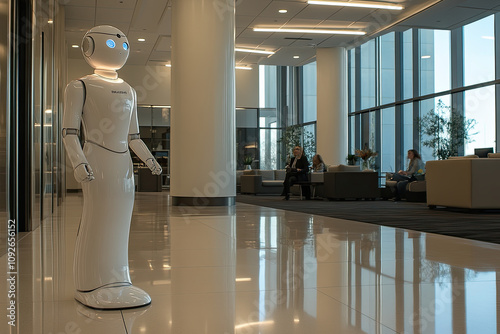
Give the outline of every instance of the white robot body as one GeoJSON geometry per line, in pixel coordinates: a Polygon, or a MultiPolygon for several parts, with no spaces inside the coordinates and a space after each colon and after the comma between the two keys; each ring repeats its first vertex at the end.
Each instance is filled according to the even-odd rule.
{"type": "Polygon", "coordinates": [[[84,202],[82,217],[77,237],[74,259],[75,298],[83,304],[98,309],[118,309],[142,306],[150,303],[151,299],[146,292],[133,286],[129,275],[128,258],[128,244],[130,225],[134,201],[134,181],[133,167],[129,151],[129,147],[145,162],[154,174],[161,174],[161,168],[140,138],[137,119],[136,96],[135,91],[125,82],[117,77],[115,70],[123,66],[128,55],[128,42],[124,34],[116,28],[108,26],[100,26],[90,30],[85,36],[82,49],[88,63],[94,67],[96,73],[71,82],[66,88],[63,124],[63,140],[77,180],[82,183],[84,202]],[[82,150],[78,135],[81,123],[83,124],[85,143],[82,150]],[[116,49],[120,44],[123,49],[116,49]]]}

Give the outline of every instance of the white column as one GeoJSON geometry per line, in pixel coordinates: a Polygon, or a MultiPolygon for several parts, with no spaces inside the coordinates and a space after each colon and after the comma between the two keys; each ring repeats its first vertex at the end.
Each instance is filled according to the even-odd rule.
{"type": "Polygon", "coordinates": [[[171,125],[171,186],[170,191],[174,205],[184,204],[197,206],[212,205],[233,205],[236,191],[235,170],[235,89],[234,56],[235,14],[234,1],[200,0],[173,0],[172,5],[172,102],[171,125]]]}
{"type": "Polygon", "coordinates": [[[317,69],[317,151],[323,158],[326,164],[346,164],[346,159],[348,152],[348,120],[347,115],[348,109],[347,90],[347,52],[345,48],[340,47],[336,48],[319,48],[316,53],[317,69]]]}

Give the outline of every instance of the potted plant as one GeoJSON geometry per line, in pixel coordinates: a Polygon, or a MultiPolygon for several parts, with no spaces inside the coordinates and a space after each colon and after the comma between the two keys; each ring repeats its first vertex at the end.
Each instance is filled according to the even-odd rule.
{"type": "Polygon", "coordinates": [[[434,109],[422,117],[418,118],[417,122],[420,134],[426,136],[422,142],[423,145],[433,149],[433,155],[441,160],[447,159],[451,156],[457,156],[461,147],[473,141],[471,137],[478,133],[470,133],[476,124],[476,120],[472,119],[468,119],[455,110],[452,110],[450,106],[447,106],[439,99],[435,112],[434,109]]]}
{"type": "Polygon", "coordinates": [[[251,165],[253,161],[253,157],[251,156],[245,156],[243,160],[243,164],[245,165],[245,169],[251,169],[251,165]]]}
{"type": "Polygon", "coordinates": [[[346,158],[348,165],[355,165],[359,157],[354,154],[348,154],[347,158],[346,158]]]}

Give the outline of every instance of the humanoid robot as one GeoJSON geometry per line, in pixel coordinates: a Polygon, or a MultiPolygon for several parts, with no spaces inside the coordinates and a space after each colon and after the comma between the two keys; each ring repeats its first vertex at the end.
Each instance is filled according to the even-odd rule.
{"type": "Polygon", "coordinates": [[[74,170],[74,175],[77,181],[82,183],[84,201],[83,210],[75,247],[74,261],[75,299],[87,306],[98,309],[118,309],[138,307],[150,304],[152,299],[146,292],[132,285],[129,273],[128,260],[128,246],[129,232],[134,201],[134,178],[133,167],[129,151],[129,146],[156,176],[161,174],[162,169],[139,136],[136,94],[133,88],[119,78],[116,71],[124,65],[129,55],[129,43],[124,33],[112,26],[97,26],[88,31],[83,38],[82,49],[85,60],[95,69],[94,74],[70,82],[66,88],[62,134],[65,147],[74,170]],[[82,122],[85,141],[83,150],[79,138],[80,126],[82,122]]]}

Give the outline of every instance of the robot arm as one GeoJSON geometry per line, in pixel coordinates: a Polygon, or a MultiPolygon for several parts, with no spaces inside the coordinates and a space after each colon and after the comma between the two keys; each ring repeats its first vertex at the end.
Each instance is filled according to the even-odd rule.
{"type": "Polygon", "coordinates": [[[75,179],[79,182],[88,182],[93,180],[94,178],[92,170],[83,152],[79,138],[79,131],[81,123],[81,117],[84,103],[85,89],[81,81],[73,81],[66,87],[65,94],[65,99],[62,132],[63,142],[72,165],[74,172],[75,179]]]}
{"type": "Polygon", "coordinates": [[[140,138],[137,114],[136,95],[135,90],[133,90],[134,96],[134,101],[128,138],[129,146],[140,159],[144,162],[154,175],[160,175],[162,172],[162,168],[153,156],[145,144],[140,138]]]}

